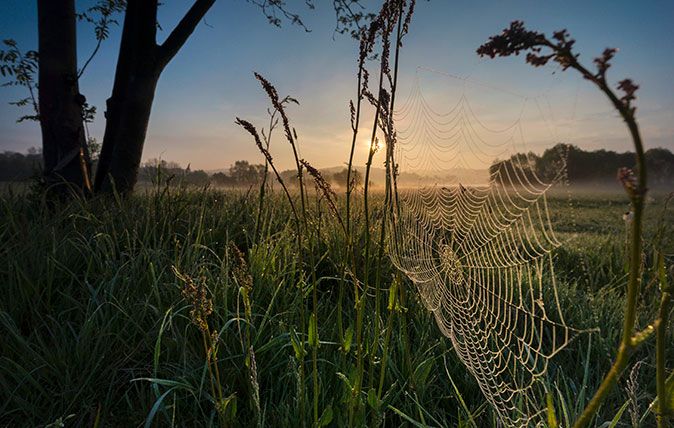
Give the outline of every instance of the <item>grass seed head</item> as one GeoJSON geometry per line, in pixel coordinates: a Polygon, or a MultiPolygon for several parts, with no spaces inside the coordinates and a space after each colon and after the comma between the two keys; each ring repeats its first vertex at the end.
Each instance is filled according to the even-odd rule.
{"type": "Polygon", "coordinates": [[[183,287],[181,291],[182,296],[191,305],[190,314],[191,321],[203,332],[208,332],[208,317],[213,313],[213,304],[211,299],[203,277],[196,281],[192,277],[182,274],[174,265],[172,269],[177,278],[183,282],[183,287]]]}

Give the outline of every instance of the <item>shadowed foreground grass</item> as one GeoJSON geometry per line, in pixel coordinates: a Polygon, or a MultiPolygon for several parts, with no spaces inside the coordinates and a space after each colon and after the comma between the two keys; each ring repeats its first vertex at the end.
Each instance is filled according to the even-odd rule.
{"type": "MultiPolygon", "coordinates": [[[[280,196],[267,194],[257,225],[259,200],[256,193],[231,193],[164,188],[125,200],[98,199],[49,208],[38,196],[0,195],[0,426],[43,426],[63,422],[68,426],[312,426],[311,342],[318,341],[317,360],[319,405],[322,425],[344,426],[356,370],[353,283],[344,273],[345,241],[333,216],[310,200],[311,222],[300,259],[290,209],[280,196]],[[208,325],[208,336],[195,323],[194,301],[186,292],[185,278],[213,305],[201,312],[208,325]],[[318,306],[315,331],[311,332],[312,286],[317,286],[318,306]],[[231,243],[241,250],[244,262],[238,259],[231,243]]],[[[364,325],[365,373],[355,419],[358,425],[408,426],[493,426],[496,419],[471,376],[466,372],[406,279],[391,288],[396,273],[386,260],[379,294],[367,289],[364,325]],[[382,361],[385,365],[381,400],[376,393],[382,361]],[[382,307],[380,320],[374,315],[377,300],[382,307]]],[[[583,198],[570,207],[565,199],[551,199],[553,221],[567,243],[555,256],[561,302],[567,324],[586,329],[600,327],[600,333],[583,334],[554,359],[547,376],[560,423],[565,427],[576,417],[610,365],[621,330],[625,277],[625,229],[621,216],[628,202],[622,197],[583,198]]],[[[623,426],[642,418],[646,426],[655,423],[647,408],[654,395],[653,343],[647,344],[633,361],[643,360],[607,401],[597,418],[597,426],[612,420],[624,405],[623,426]]],[[[357,251],[354,276],[376,275],[361,251],[366,235],[362,215],[354,219],[357,251]]],[[[642,288],[641,325],[653,317],[657,292],[647,279],[642,288]]],[[[647,239],[651,241],[664,199],[656,197],[647,209],[647,239]]],[[[376,226],[381,215],[379,198],[371,212],[376,226]]],[[[671,227],[674,221],[671,210],[664,217],[671,227]]],[[[671,241],[664,244],[669,255],[673,254],[671,241]]],[[[358,198],[353,212],[363,212],[358,198]]]]}

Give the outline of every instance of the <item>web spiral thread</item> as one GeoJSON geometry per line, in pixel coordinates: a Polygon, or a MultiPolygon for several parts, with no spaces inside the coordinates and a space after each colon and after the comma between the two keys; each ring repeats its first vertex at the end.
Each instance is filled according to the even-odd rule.
{"type": "Polygon", "coordinates": [[[511,157],[523,141],[521,118],[501,129],[490,128],[478,118],[464,94],[448,112],[436,112],[424,97],[417,80],[409,98],[396,113],[397,140],[394,158],[399,170],[396,196],[393,200],[390,252],[393,262],[416,286],[426,308],[432,312],[442,333],[450,339],[458,356],[472,375],[503,423],[508,426],[527,426],[540,420],[545,401],[541,384],[550,360],[580,332],[566,325],[559,302],[553,266],[553,252],[561,243],[553,231],[546,194],[551,187],[563,181],[565,176],[565,161],[561,155],[556,173],[544,180],[538,176],[527,155],[511,157]],[[484,166],[484,177],[479,177],[477,166],[484,166]],[[494,162],[504,158],[509,162],[494,162]]]}

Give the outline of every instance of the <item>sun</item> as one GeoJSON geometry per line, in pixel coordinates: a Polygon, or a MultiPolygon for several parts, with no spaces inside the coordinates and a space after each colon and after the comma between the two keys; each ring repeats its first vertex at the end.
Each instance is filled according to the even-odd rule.
{"type": "Polygon", "coordinates": [[[369,138],[367,138],[363,140],[363,145],[367,148],[368,152],[372,149],[376,152],[380,152],[384,147],[384,143],[381,139],[375,138],[374,144],[371,144],[372,140],[369,138]]]}

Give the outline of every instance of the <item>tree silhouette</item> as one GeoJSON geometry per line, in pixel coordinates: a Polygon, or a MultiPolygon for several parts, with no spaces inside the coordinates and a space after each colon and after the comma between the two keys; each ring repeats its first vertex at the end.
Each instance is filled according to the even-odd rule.
{"type": "Polygon", "coordinates": [[[245,160],[238,160],[229,168],[229,176],[233,183],[237,185],[249,185],[261,181],[264,175],[264,165],[254,165],[245,160]]]}
{"type": "Polygon", "coordinates": [[[84,124],[84,112],[85,100],[79,91],[77,75],[76,17],[74,0],[38,0],[38,37],[39,41],[38,72],[39,116],[43,142],[44,176],[49,186],[60,181],[69,183],[76,189],[91,191],[90,173],[91,165],[87,148],[84,124]]]}
{"type": "Polygon", "coordinates": [[[130,192],[136,183],[145,139],[157,83],[164,69],[183,46],[207,11],[211,8],[216,0],[196,0],[162,45],[156,42],[158,0],[127,0],[126,5],[123,29],[112,94],[107,101],[106,118],[106,125],[95,183],[95,190],[111,190],[114,185],[122,193],[130,192]]]}
{"type": "MultiPolygon", "coordinates": [[[[184,45],[216,0],[194,0],[191,7],[161,45],[156,41],[158,0],[99,0],[84,13],[76,13],[74,0],[38,0],[39,64],[39,115],[43,137],[44,173],[48,181],[62,181],[81,191],[109,191],[115,188],[121,193],[131,192],[138,178],[144,144],[157,83],[163,71],[184,45]],[[124,22],[112,93],[106,104],[106,124],[94,184],[90,182],[91,170],[84,124],[93,111],[87,106],[85,97],[79,93],[78,80],[108,34],[116,12],[123,12],[124,22]],[[78,19],[93,23],[98,42],[94,51],[79,71],[77,64],[76,23],[78,19]]],[[[363,12],[359,0],[332,0],[337,22],[335,32],[347,32],[350,28],[357,27],[371,16],[363,12]]],[[[279,27],[284,19],[309,31],[298,14],[290,12],[284,0],[247,0],[260,9],[271,24],[279,27]]],[[[0,62],[3,75],[10,70],[3,50],[0,62]]],[[[300,2],[313,10],[313,0],[300,2]]]]}
{"type": "MultiPolygon", "coordinates": [[[[344,168],[344,169],[331,175],[332,181],[336,184],[342,188],[347,189],[348,169],[344,168]]],[[[351,186],[355,188],[361,186],[363,179],[362,175],[359,171],[355,170],[351,174],[351,186]]]]}

